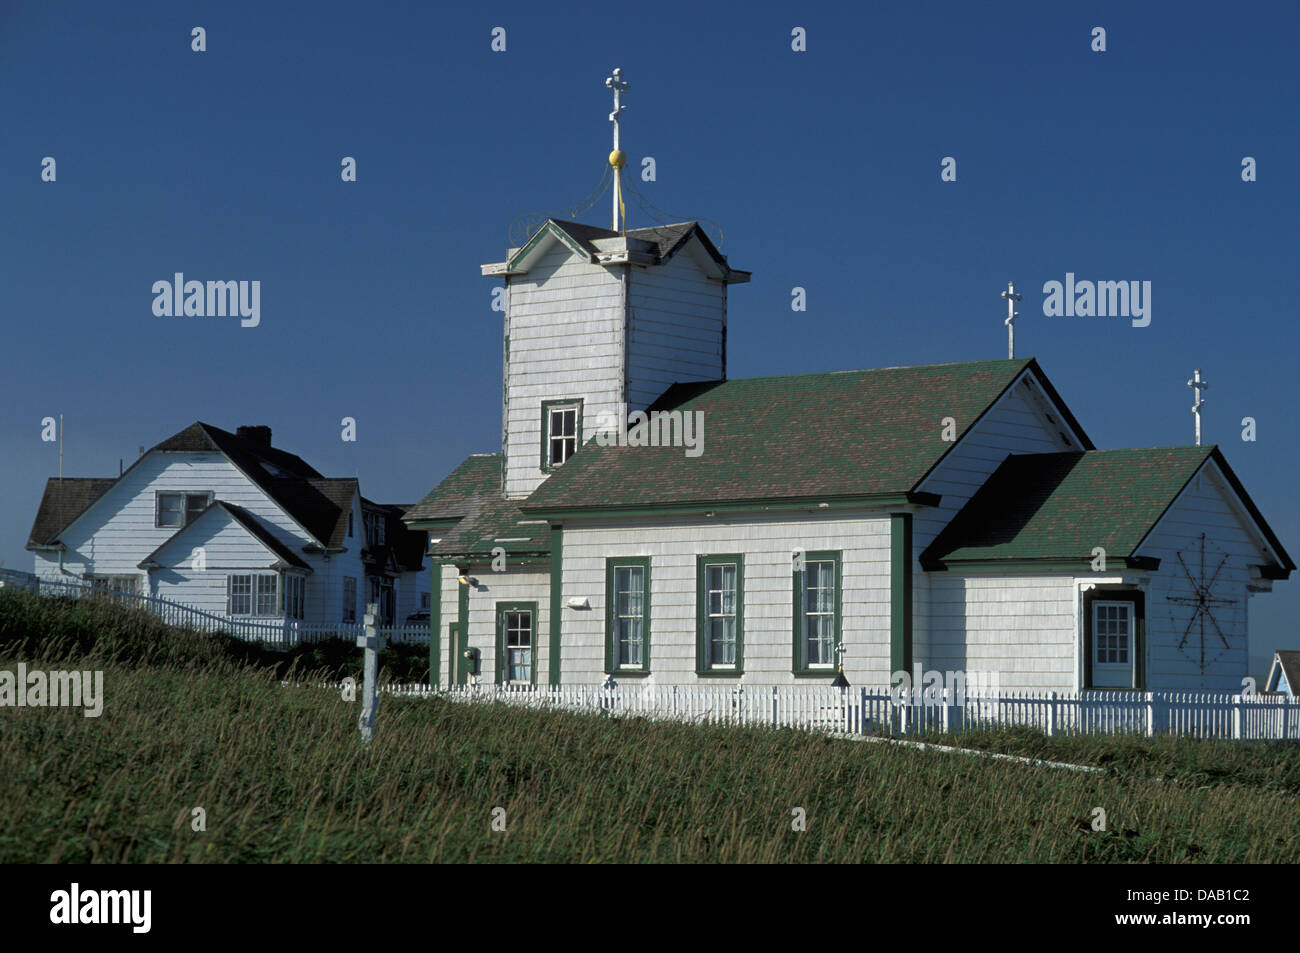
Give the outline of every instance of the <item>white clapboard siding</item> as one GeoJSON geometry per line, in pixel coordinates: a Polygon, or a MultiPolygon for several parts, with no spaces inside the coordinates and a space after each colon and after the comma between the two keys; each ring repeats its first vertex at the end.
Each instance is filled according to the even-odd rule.
{"type": "Polygon", "coordinates": [[[696,556],[702,554],[743,553],[744,671],[740,683],[785,684],[797,682],[792,673],[792,632],[791,553],[793,549],[842,551],[842,632],[847,651],[844,664],[849,681],[886,684],[889,666],[889,520],[886,514],[863,514],[857,517],[773,516],[749,520],[721,519],[565,527],[562,596],[588,599],[591,610],[566,610],[563,626],[563,683],[597,683],[604,678],[607,557],[650,556],[651,668],[655,684],[692,684],[696,682],[696,556]]]}
{"type": "MultiPolygon", "coordinates": [[[[549,670],[549,573],[545,571],[524,571],[516,570],[499,573],[475,569],[479,587],[469,591],[469,645],[481,652],[480,678],[485,682],[495,682],[497,651],[496,611],[499,603],[536,602],[538,616],[534,621],[534,663],[537,667],[537,684],[546,684],[549,670]]],[[[449,611],[454,622],[457,609],[454,600],[449,610],[444,606],[444,615],[449,611]]]]}
{"type": "Polygon", "coordinates": [[[931,600],[928,637],[923,649],[918,646],[916,658],[927,670],[997,672],[1000,687],[1008,690],[1067,691],[1075,689],[1076,655],[1074,637],[1077,591],[1073,575],[1030,576],[980,575],[962,576],[952,572],[934,574],[929,587],[931,600]]]}
{"type": "MultiPolygon", "coordinates": [[[[1053,410],[1053,421],[1042,411],[1043,399],[1027,376],[1023,377],[953,448],[948,455],[921,485],[919,490],[939,494],[942,498],[939,507],[923,509],[916,514],[913,525],[914,556],[918,557],[937,535],[968,502],[1009,454],[1047,453],[1075,449],[1074,444],[1061,436],[1059,419],[1053,410]]],[[[914,652],[919,659],[929,651],[932,606],[936,599],[947,599],[950,595],[933,592],[933,582],[945,574],[927,574],[914,562],[914,652]]]]}
{"type": "MultiPolygon", "coordinates": [[[[155,527],[156,493],[160,491],[212,492],[214,499],[237,505],[251,513],[278,540],[314,569],[307,581],[304,606],[306,621],[316,623],[339,621],[342,609],[342,578],[346,575],[358,578],[358,591],[364,594],[364,576],[359,557],[362,539],[344,539],[348,551],[327,559],[301,551],[312,540],[301,526],[262,490],[218,452],[151,452],[131,469],[59,537],[68,548],[63,560],[64,572],[59,572],[57,555],[36,554],[35,572],[47,578],[64,580],[87,574],[137,576],[141,593],[148,591],[148,577],[137,565],[176,533],[176,528],[155,527]]],[[[224,612],[224,571],[220,572],[221,605],[224,612]]],[[[361,532],[360,512],[354,513],[355,532],[361,532]]],[[[153,588],[165,590],[168,583],[162,576],[153,588]]],[[[188,549],[184,559],[174,558],[176,566],[188,561],[188,549]]],[[[219,565],[209,553],[208,567],[219,565]]]]}
{"type": "Polygon", "coordinates": [[[723,283],[709,280],[689,254],[678,254],[661,266],[596,266],[557,242],[528,272],[509,281],[506,329],[509,338],[505,402],[506,494],[513,498],[526,496],[546,478],[541,465],[542,402],[550,399],[583,399],[583,443],[596,433],[604,417],[612,423],[624,403],[628,412],[646,407],[674,382],[720,379],[724,373],[723,334],[726,289],[723,283]]]}
{"type": "Polygon", "coordinates": [[[614,418],[622,392],[623,286],[619,271],[589,263],[558,242],[525,274],[509,281],[506,329],[509,339],[509,356],[506,374],[505,438],[506,442],[506,493],[512,497],[526,496],[546,477],[541,468],[541,407],[543,400],[583,398],[584,441],[594,433],[601,414],[614,418]]]}
{"type": "Polygon", "coordinates": [[[64,565],[79,564],[87,572],[110,575],[139,573],[138,563],[175,534],[176,528],[155,527],[156,492],[161,491],[213,492],[214,498],[241,506],[258,517],[278,540],[298,553],[310,540],[305,531],[259,488],[219,453],[149,453],[59,537],[69,548],[64,565]]]}
{"type": "Polygon", "coordinates": [[[1230,503],[1231,493],[1211,463],[1206,465],[1178,498],[1140,550],[1140,554],[1161,559],[1159,571],[1153,574],[1147,610],[1148,687],[1154,690],[1241,690],[1241,679],[1248,673],[1248,594],[1249,567],[1269,561],[1260,551],[1258,533],[1230,503]],[[1167,602],[1169,596],[1194,598],[1196,591],[1179,561],[1180,552],[1194,579],[1201,581],[1200,534],[1206,533],[1206,579],[1219,572],[1211,591],[1213,597],[1234,600],[1234,605],[1211,608],[1212,616],[1228,642],[1226,649],[1213,625],[1206,621],[1206,664],[1203,672],[1200,657],[1200,625],[1194,626],[1182,650],[1178,648],[1194,612],[1189,605],[1167,602]]]}
{"type": "Polygon", "coordinates": [[[710,280],[689,255],[682,252],[661,266],[631,270],[628,289],[629,315],[628,398],[629,409],[644,409],[674,382],[721,379],[724,374],[723,336],[727,288],[723,282],[710,280]]]}

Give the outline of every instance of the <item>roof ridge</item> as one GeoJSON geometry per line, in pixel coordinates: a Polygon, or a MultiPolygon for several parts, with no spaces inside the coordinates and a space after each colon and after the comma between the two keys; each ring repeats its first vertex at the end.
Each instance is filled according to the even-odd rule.
{"type": "Polygon", "coordinates": [[[876,368],[867,368],[815,371],[796,374],[774,375],[763,375],[752,377],[730,378],[708,381],[677,382],[681,384],[734,383],[751,382],[769,380],[783,380],[824,376],[878,373],[888,371],[919,370],[937,368],[968,366],[984,364],[999,364],[1028,363],[1037,360],[1032,357],[1020,358],[945,362],[926,364],[889,366],[876,368]]]}

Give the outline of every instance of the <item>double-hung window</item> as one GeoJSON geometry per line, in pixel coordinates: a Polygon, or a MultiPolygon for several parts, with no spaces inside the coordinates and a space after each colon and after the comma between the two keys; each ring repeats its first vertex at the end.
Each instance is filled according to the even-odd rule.
{"type": "Polygon", "coordinates": [[[608,673],[634,677],[650,673],[650,557],[607,558],[606,565],[607,615],[606,648],[606,669],[608,673]]]}
{"type": "Polygon", "coordinates": [[[208,507],[212,499],[211,492],[170,492],[158,491],[156,495],[155,526],[161,528],[180,528],[187,525],[208,507]]]}
{"type": "Polygon", "coordinates": [[[794,675],[804,677],[833,676],[836,668],[835,652],[840,640],[841,626],[841,555],[838,551],[810,552],[796,551],[793,570],[794,661],[794,675]]]}
{"type": "Polygon", "coordinates": [[[247,574],[232,574],[227,577],[227,615],[274,616],[279,615],[278,595],[279,597],[278,575],[273,573],[251,573],[247,574]]]}
{"type": "Polygon", "coordinates": [[[497,603],[498,640],[497,648],[498,668],[498,684],[536,683],[535,655],[537,603],[497,603]]]}
{"type": "Polygon", "coordinates": [[[698,556],[697,561],[697,674],[701,676],[739,676],[743,669],[743,557],[737,554],[698,556]]]}
{"type": "Polygon", "coordinates": [[[542,401],[542,458],[541,463],[543,470],[551,470],[560,466],[569,459],[581,444],[583,403],[581,399],[542,401]]]}

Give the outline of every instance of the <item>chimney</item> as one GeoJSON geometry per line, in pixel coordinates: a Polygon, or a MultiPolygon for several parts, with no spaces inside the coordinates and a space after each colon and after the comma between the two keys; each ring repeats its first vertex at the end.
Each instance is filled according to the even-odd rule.
{"type": "Polygon", "coordinates": [[[270,449],[272,432],[270,426],[260,425],[242,425],[237,428],[236,436],[256,447],[270,449]]]}

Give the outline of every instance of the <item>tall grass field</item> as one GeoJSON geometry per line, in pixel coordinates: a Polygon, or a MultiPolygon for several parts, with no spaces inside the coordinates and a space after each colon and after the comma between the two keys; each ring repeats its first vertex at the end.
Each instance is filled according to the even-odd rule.
{"type": "MultiPolygon", "coordinates": [[[[281,685],[360,674],[360,651],[347,645],[284,656],[162,625],[147,614],[95,602],[58,600],[0,591],[0,668],[104,670],[104,712],[92,719],[76,708],[0,708],[0,862],[966,862],[1295,862],[1300,859],[1300,747],[1286,743],[1227,743],[1158,738],[1047,738],[1029,731],[958,735],[943,742],[1103,768],[1093,773],[781,730],[706,727],[420,698],[384,697],[373,743],[362,745],[356,728],[360,704],[327,689],[281,685]],[[1106,830],[1092,829],[1097,806],[1105,810],[1106,830]]],[[[385,654],[383,675],[404,682],[428,675],[421,650],[385,654]]]]}

